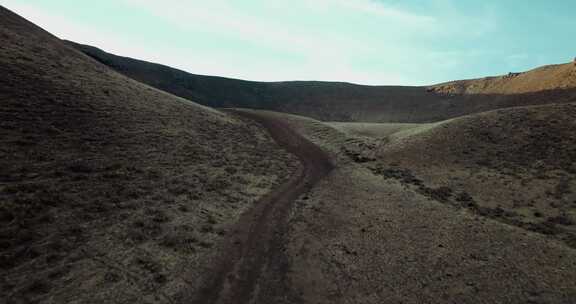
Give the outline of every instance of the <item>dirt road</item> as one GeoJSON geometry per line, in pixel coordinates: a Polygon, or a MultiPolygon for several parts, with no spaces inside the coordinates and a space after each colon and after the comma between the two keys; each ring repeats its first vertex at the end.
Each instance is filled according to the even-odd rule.
{"type": "Polygon", "coordinates": [[[192,303],[271,303],[274,298],[283,298],[292,302],[297,295],[290,295],[286,283],[287,260],[284,253],[285,249],[283,240],[287,227],[286,219],[294,200],[305,193],[332,170],[333,166],[328,157],[321,149],[298,134],[282,121],[269,117],[264,114],[240,110],[229,110],[233,113],[256,121],[269,131],[271,135],[284,149],[298,157],[302,164],[301,169],[279,188],[263,197],[254,207],[242,216],[225,242],[220,249],[221,254],[211,273],[204,276],[203,287],[192,303]],[[264,271],[271,275],[265,279],[262,278],[264,271]]]}

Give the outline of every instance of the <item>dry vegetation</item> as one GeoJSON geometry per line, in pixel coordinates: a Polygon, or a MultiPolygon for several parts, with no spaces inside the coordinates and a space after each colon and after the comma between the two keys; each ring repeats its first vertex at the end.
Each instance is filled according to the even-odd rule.
{"type": "Polygon", "coordinates": [[[576,65],[572,62],[570,63],[544,66],[528,71],[520,73],[510,73],[504,76],[488,77],[479,79],[461,80],[444,83],[432,86],[430,90],[443,94],[452,95],[460,95],[464,94],[468,95],[479,94],[503,94],[507,95],[518,94],[523,94],[547,91],[574,89],[576,86],[576,65]]]}
{"type": "Polygon", "coordinates": [[[259,198],[291,175],[296,166],[296,159],[278,147],[266,132],[252,122],[233,117],[167,94],[122,76],[65,45],[61,41],[8,11],[0,7],[0,40],[9,42],[0,44],[0,169],[0,292],[4,303],[44,302],[123,303],[171,302],[182,289],[193,289],[215,253],[213,246],[229,232],[228,227],[259,198]]]}
{"type": "Polygon", "coordinates": [[[466,207],[477,213],[514,225],[561,239],[569,246],[576,247],[576,122],[576,104],[540,106],[498,110],[451,120],[417,133],[398,137],[387,144],[381,145],[377,153],[382,161],[372,166],[376,172],[386,177],[399,179],[445,202],[466,207]]]}
{"type": "Polygon", "coordinates": [[[352,122],[330,122],[329,125],[353,137],[369,137],[383,139],[387,139],[392,135],[400,132],[416,128],[431,125],[429,124],[401,123],[374,123],[352,122]]]}
{"type": "Polygon", "coordinates": [[[309,193],[299,199],[290,217],[290,227],[287,244],[291,265],[291,287],[301,301],[313,303],[451,302],[460,303],[568,303],[576,299],[576,253],[574,249],[574,167],[576,141],[574,119],[576,106],[570,104],[500,110],[427,125],[399,128],[393,125],[363,125],[369,130],[361,130],[360,125],[336,124],[353,135],[308,118],[276,113],[267,113],[289,123],[302,134],[329,152],[337,165],[336,170],[309,193]],[[355,134],[376,134],[373,138],[355,134]]]}
{"type": "Polygon", "coordinates": [[[237,107],[263,109],[302,115],[325,121],[408,123],[434,122],[463,115],[507,107],[555,103],[576,102],[576,66],[569,64],[545,67],[524,73],[516,77],[503,76],[477,80],[460,81],[429,87],[387,86],[366,86],[347,83],[312,81],[257,82],[209,76],[196,75],[165,66],[110,54],[94,47],[67,42],[72,46],[121,73],[127,76],[157,88],[208,106],[217,107],[237,107]]]}
{"type": "Polygon", "coordinates": [[[573,303],[576,298],[576,65],[558,65],[500,77],[453,82],[431,87],[368,87],[349,84],[312,82],[258,83],[195,75],[78,46],[93,57],[134,78],[188,98],[198,98],[207,105],[259,107],[309,115],[321,119],[352,121],[385,121],[393,123],[324,123],[310,118],[265,111],[237,111],[264,124],[208,108],[158,90],[121,75],[10,12],[0,7],[0,40],[10,42],[0,44],[0,248],[0,300],[7,303],[169,303],[190,301],[190,297],[274,303],[573,303]],[[304,167],[276,142],[298,156],[304,167]],[[277,142],[261,128],[267,124],[277,142]],[[392,122],[432,122],[423,125],[392,122]],[[204,286],[220,288],[205,292],[204,286]]]}

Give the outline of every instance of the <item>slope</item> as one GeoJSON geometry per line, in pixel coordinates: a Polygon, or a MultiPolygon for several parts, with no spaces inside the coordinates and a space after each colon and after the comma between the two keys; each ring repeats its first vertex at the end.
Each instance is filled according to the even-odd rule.
{"type": "Polygon", "coordinates": [[[513,94],[523,94],[544,91],[572,89],[576,88],[576,62],[570,62],[572,63],[543,66],[526,72],[518,73],[510,73],[504,76],[455,81],[436,85],[430,88],[438,93],[451,94],[504,94],[508,95],[513,94]]]}
{"type": "Polygon", "coordinates": [[[559,65],[555,67],[544,67],[515,76],[490,77],[483,80],[460,81],[428,87],[390,86],[366,86],[347,83],[310,81],[272,82],[257,82],[209,76],[196,75],[165,66],[134,59],[109,54],[97,48],[67,41],[67,43],[97,60],[126,75],[160,89],[211,107],[239,107],[272,110],[302,115],[325,121],[388,122],[412,123],[438,121],[463,115],[501,108],[519,106],[554,103],[563,103],[576,101],[576,66],[572,64],[559,65]],[[487,86],[494,89],[469,90],[457,89],[463,86],[478,88],[487,86]],[[479,85],[486,81],[491,85],[479,85]]]}
{"type": "MultiPolygon", "coordinates": [[[[402,130],[386,139],[351,136],[322,122],[287,114],[256,111],[292,128],[326,151],[332,158],[335,168],[313,188],[296,201],[290,213],[283,249],[287,264],[280,268],[271,263],[261,275],[259,291],[251,303],[572,303],[576,297],[576,252],[574,248],[574,177],[575,144],[574,105],[552,105],[507,109],[468,116],[434,124],[402,130]],[[282,277],[284,292],[275,293],[271,290],[282,277]],[[281,269],[289,269],[283,277],[281,269]]],[[[376,128],[377,136],[389,130],[376,128]]]]}
{"type": "Polygon", "coordinates": [[[1,302],[84,302],[88,303],[169,302],[174,294],[198,287],[195,279],[216,255],[212,247],[228,233],[229,226],[259,198],[291,175],[298,166],[296,159],[275,144],[271,137],[253,122],[234,117],[157,90],[121,75],[66,45],[60,40],[6,9],[0,6],[0,117],[0,278],[1,302]]]}
{"type": "Polygon", "coordinates": [[[402,180],[408,184],[446,203],[470,209],[474,212],[564,241],[569,246],[576,247],[576,121],[576,104],[566,104],[502,109],[458,118],[423,128],[400,132],[393,135],[376,149],[377,159],[381,160],[373,169],[381,175],[402,180]]]}
{"type": "Polygon", "coordinates": [[[294,113],[312,117],[322,120],[345,121],[424,121],[437,120],[445,116],[437,113],[447,109],[447,98],[426,92],[425,87],[379,86],[366,86],[347,83],[310,81],[270,82],[256,82],[209,76],[196,75],[165,66],[107,53],[97,48],[67,41],[67,43],[123,74],[155,87],[185,98],[195,100],[210,107],[236,107],[264,109],[294,113]]]}

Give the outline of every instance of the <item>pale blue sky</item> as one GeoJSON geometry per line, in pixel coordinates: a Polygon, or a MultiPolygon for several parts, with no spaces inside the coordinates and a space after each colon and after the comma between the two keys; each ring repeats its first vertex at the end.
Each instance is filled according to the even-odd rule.
{"type": "Polygon", "coordinates": [[[472,78],[525,70],[542,65],[569,61],[576,56],[576,0],[535,1],[503,0],[468,1],[464,0],[257,0],[107,0],[89,1],[67,0],[0,0],[0,4],[18,13],[62,38],[93,45],[117,54],[165,64],[194,73],[266,81],[289,80],[331,80],[370,84],[397,85],[427,85],[455,79],[472,78]]]}

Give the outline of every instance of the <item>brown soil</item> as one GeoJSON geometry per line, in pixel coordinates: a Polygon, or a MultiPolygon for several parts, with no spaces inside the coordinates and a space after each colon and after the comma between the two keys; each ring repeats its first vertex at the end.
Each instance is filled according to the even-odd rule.
{"type": "MultiPolygon", "coordinates": [[[[425,125],[338,125],[349,134],[312,119],[278,113],[244,110],[217,111],[179,98],[120,75],[4,8],[0,10],[0,49],[0,188],[0,302],[13,303],[502,303],[575,303],[576,295],[576,105],[571,104],[513,108],[481,113],[425,125]]],[[[470,82],[466,89],[441,88],[365,87],[348,84],[307,82],[269,84],[293,101],[314,91],[315,97],[279,109],[350,120],[426,121],[507,106],[574,102],[573,66],[558,66],[481,82],[470,82]]],[[[220,81],[202,87],[234,98],[235,92],[220,88],[220,81]]]]}
{"type": "Polygon", "coordinates": [[[202,273],[217,252],[214,248],[229,232],[228,228],[262,196],[291,176],[298,166],[298,160],[276,144],[269,134],[253,121],[225,114],[152,88],[121,75],[64,44],[60,40],[0,6],[0,41],[0,81],[0,302],[5,303],[147,303],[170,302],[179,291],[198,287],[186,272],[202,273]]]}
{"type": "Polygon", "coordinates": [[[234,110],[233,113],[256,120],[269,131],[272,137],[285,149],[299,158],[303,166],[301,170],[286,182],[264,197],[250,210],[244,214],[234,228],[234,232],[219,250],[222,254],[218,262],[214,264],[213,274],[207,276],[204,287],[196,297],[195,303],[252,303],[256,298],[258,303],[271,303],[267,298],[272,298],[280,294],[290,297],[296,295],[282,294],[288,291],[287,286],[287,270],[286,259],[284,255],[288,213],[291,209],[294,200],[312,188],[318,181],[329,173],[333,167],[326,153],[293,130],[289,125],[284,122],[262,114],[245,110],[234,110]],[[276,270],[275,274],[276,280],[263,280],[259,277],[264,268],[276,270]]]}
{"type": "Polygon", "coordinates": [[[372,165],[374,172],[388,179],[397,179],[425,194],[452,205],[462,207],[484,216],[561,240],[568,246],[576,247],[576,121],[576,104],[566,104],[503,109],[462,117],[433,125],[401,132],[389,141],[379,141],[375,161],[372,165]]]}
{"type": "MultiPolygon", "coordinates": [[[[502,156],[498,167],[486,168],[478,165],[459,168],[455,161],[466,162],[470,157],[459,156],[452,150],[460,147],[455,143],[467,141],[461,148],[478,147],[487,153],[521,147],[531,141],[521,135],[524,128],[541,123],[537,118],[554,117],[565,123],[548,126],[549,131],[562,136],[562,140],[544,144],[545,150],[573,146],[571,105],[540,108],[512,109],[465,117],[463,126],[458,119],[430,127],[401,130],[409,135],[383,142],[383,148],[369,138],[352,137],[317,121],[285,114],[268,114],[284,120],[304,136],[330,153],[335,162],[335,169],[303,198],[297,200],[291,213],[286,245],[290,264],[289,283],[293,294],[299,294],[301,303],[573,303],[576,297],[576,251],[556,235],[543,233],[548,228],[570,228],[568,218],[555,216],[539,231],[505,220],[510,215],[505,205],[515,200],[502,195],[510,186],[514,187],[511,194],[537,201],[533,207],[545,216],[552,206],[541,204],[537,192],[547,190],[538,183],[521,188],[522,178],[501,178],[516,162],[502,156]],[[490,145],[486,138],[472,133],[490,132],[502,125],[509,127],[508,123],[517,124],[520,130],[509,129],[507,144],[490,145]],[[460,191],[476,184],[480,185],[468,195],[460,191]],[[478,209],[459,207],[471,202],[477,204],[478,209]],[[474,131],[462,132],[469,123],[474,131]],[[388,146],[397,153],[382,149],[388,146]],[[502,205],[493,207],[492,201],[502,205]]],[[[541,159],[539,166],[556,168],[560,161],[575,160],[568,154],[558,154],[558,160],[545,153],[537,156],[520,149],[516,152],[523,163],[541,159]]],[[[572,184],[564,182],[559,189],[554,209],[569,208],[572,184]]],[[[555,175],[549,174],[546,182],[562,181],[555,175]]],[[[286,298],[275,298],[273,303],[292,303],[286,298]]],[[[525,176],[516,168],[515,173],[525,176]]]]}

